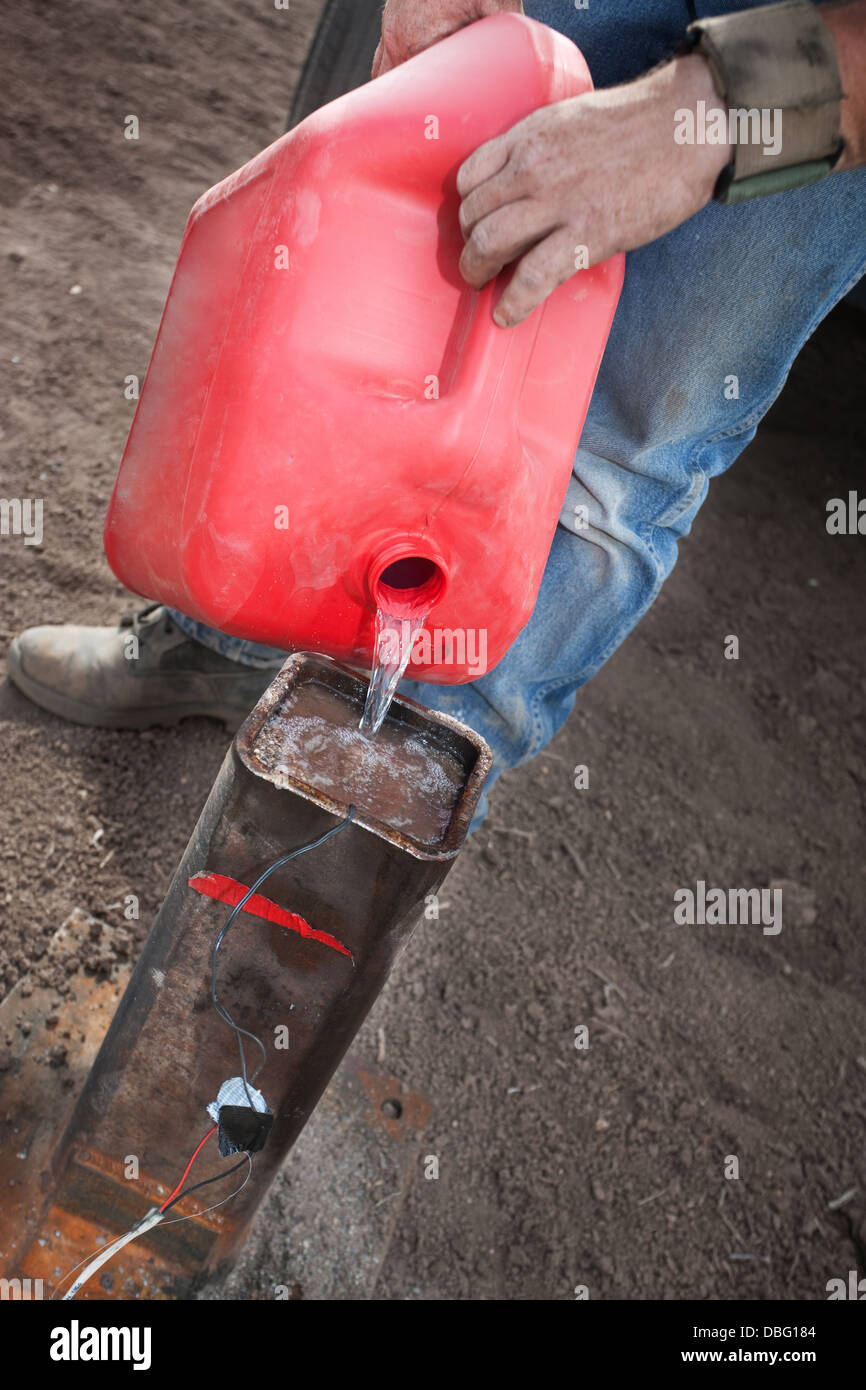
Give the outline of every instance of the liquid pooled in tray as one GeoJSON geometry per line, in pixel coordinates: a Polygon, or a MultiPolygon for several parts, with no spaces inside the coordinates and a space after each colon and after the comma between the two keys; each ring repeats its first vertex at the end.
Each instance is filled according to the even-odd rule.
{"type": "Polygon", "coordinates": [[[359,729],[357,706],[325,685],[310,680],[294,688],[275,714],[268,720],[255,741],[255,754],[264,771],[301,781],[318,791],[344,803],[354,803],[358,810],[425,845],[438,845],[444,838],[468,773],[457,754],[428,740],[423,733],[393,719],[386,719],[375,736],[359,729]]]}

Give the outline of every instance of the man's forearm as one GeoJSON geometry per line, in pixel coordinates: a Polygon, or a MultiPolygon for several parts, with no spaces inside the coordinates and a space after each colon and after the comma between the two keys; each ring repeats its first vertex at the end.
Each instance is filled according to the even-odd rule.
{"type": "Polygon", "coordinates": [[[503,12],[522,13],[522,0],[386,0],[383,12],[381,38],[372,63],[372,77],[376,78],[462,27],[490,15],[503,12]]]}
{"type": "Polygon", "coordinates": [[[841,133],[846,146],[835,169],[842,170],[863,166],[866,162],[866,0],[848,0],[848,3],[821,5],[818,12],[833,36],[844,95],[841,111],[841,133]]]}

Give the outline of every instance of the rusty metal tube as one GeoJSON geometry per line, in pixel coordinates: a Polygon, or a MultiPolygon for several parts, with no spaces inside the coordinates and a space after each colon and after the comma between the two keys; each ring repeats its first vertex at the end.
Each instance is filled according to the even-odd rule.
{"type": "MultiPolygon", "coordinates": [[[[421,915],[426,897],[438,889],[465,837],[490,764],[490,751],[477,734],[455,721],[398,697],[377,739],[363,743],[356,731],[368,682],[327,659],[300,654],[291,657],[234,739],[52,1163],[45,1204],[21,1268],[50,1284],[75,1248],[83,1254],[105,1234],[119,1235],[170,1192],[196,1143],[211,1125],[204,1108],[239,1070],[237,1038],[212,1006],[210,970],[214,941],[236,899],[275,859],[343,821],[352,802],[355,818],[338,834],[274,872],[232,926],[219,955],[219,993],[239,1025],[263,1039],[267,1058],[257,1081],[274,1115],[273,1127],[244,1190],[214,1216],[155,1229],[128,1246],[79,1297],[183,1297],[229,1268],[261,1199],[345,1053],[421,915]],[[131,1156],[137,1161],[138,1178],[126,1176],[131,1156]]],[[[209,1178],[237,1160],[220,1158],[214,1138],[196,1162],[195,1179],[209,1178]]],[[[204,1189],[202,1209],[230,1192],[236,1179],[204,1189]]]]}

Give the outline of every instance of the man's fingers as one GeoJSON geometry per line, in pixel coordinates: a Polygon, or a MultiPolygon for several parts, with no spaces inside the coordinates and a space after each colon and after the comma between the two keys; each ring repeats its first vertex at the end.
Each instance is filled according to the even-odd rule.
{"type": "Polygon", "coordinates": [[[371,76],[374,79],[393,69],[399,60],[395,59],[384,34],[377,46],[372,63],[371,76]]]}
{"type": "Polygon", "coordinates": [[[512,327],[523,321],[554,289],[575,273],[574,231],[568,228],[560,228],[538,243],[521,258],[507,287],[494,310],[494,319],[501,327],[512,327]]]}
{"type": "Polygon", "coordinates": [[[511,146],[507,135],[497,137],[480,146],[462,164],[457,175],[457,191],[463,199],[481,184],[500,172],[506,166],[511,146]]]}
{"type": "Polygon", "coordinates": [[[468,239],[477,223],[494,212],[516,202],[519,196],[514,186],[514,182],[509,173],[509,167],[507,163],[499,172],[476,187],[463,198],[459,210],[459,222],[464,238],[468,239]]]}
{"type": "Polygon", "coordinates": [[[463,250],[459,265],[460,272],[470,285],[479,289],[501,271],[503,267],[549,232],[551,226],[545,219],[544,210],[529,199],[518,201],[494,212],[477,223],[463,250]]]}

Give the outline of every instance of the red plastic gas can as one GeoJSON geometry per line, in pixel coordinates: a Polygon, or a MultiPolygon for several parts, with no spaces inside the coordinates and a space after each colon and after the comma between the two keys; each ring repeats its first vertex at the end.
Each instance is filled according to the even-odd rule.
{"type": "Polygon", "coordinates": [[[457,219],[456,171],[469,153],[537,108],[591,88],[587,65],[572,42],[543,25],[515,15],[498,15],[467,27],[384,76],[322,108],[198,200],[190,215],[150,365],[109,508],[104,540],[111,567],[128,587],[232,634],[281,648],[314,650],[363,667],[372,662],[377,604],[399,616],[428,609],[427,631],[458,634],[457,642],[434,642],[408,675],[453,684],[479,675],[477,660],[461,659],[460,633],[483,633],[488,669],[501,658],[531,615],[622,281],[622,256],[573,276],[517,329],[499,329],[491,314],[503,282],[473,292],[457,272],[463,241],[457,219]]]}

